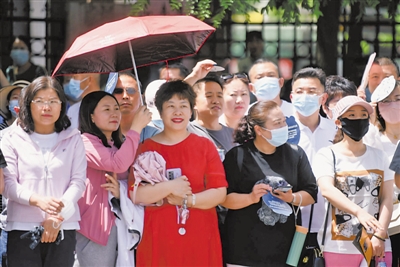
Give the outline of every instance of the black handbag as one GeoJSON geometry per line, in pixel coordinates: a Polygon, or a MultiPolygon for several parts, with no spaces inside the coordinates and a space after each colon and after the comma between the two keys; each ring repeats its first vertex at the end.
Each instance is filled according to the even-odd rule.
{"type": "MultiPolygon", "coordinates": [[[[310,214],[308,231],[303,250],[302,254],[301,254],[298,266],[301,267],[325,267],[325,260],[323,256],[323,252],[317,242],[313,241],[313,237],[310,233],[314,207],[314,203],[311,208],[310,214]]],[[[328,218],[330,206],[329,202],[325,217],[324,228],[321,246],[323,248],[324,246],[327,227],[328,218]]],[[[333,157],[334,172],[336,175],[336,159],[333,150],[331,150],[333,157]]]]}

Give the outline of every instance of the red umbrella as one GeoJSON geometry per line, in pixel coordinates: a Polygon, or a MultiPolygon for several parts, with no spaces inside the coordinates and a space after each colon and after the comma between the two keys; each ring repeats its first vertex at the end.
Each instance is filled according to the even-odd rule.
{"type": "Polygon", "coordinates": [[[78,37],[73,43],[68,51],[66,51],[53,72],[53,76],[65,74],[84,73],[102,73],[117,72],[123,70],[139,67],[167,60],[175,59],[195,54],[201,48],[205,41],[216,29],[203,22],[193,17],[180,15],[178,16],[158,16],[128,17],[124,19],[105,24],[78,37]]]}

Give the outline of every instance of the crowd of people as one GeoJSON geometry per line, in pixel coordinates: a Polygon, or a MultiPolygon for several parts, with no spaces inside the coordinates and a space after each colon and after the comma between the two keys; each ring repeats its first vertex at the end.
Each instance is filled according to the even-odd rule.
{"type": "MultiPolygon", "coordinates": [[[[376,58],[370,71],[368,89],[358,88],[352,81],[337,75],[327,77],[322,69],[310,67],[300,69],[292,77],[290,102],[280,98],[284,81],[274,60],[260,59],[254,61],[246,72],[214,74],[209,71],[216,63],[209,59],[198,62],[191,72],[179,64],[160,69],[159,80],[152,81],[142,93],[139,89],[138,80],[130,71],[119,72],[117,81],[110,92],[104,91],[99,74],[74,74],[59,81],[43,72],[29,61],[29,47],[21,37],[14,41],[11,56],[16,64],[5,71],[9,84],[0,90],[0,114],[3,118],[1,125],[0,190],[3,194],[2,231],[0,241],[0,250],[7,266],[271,266],[289,266],[288,259],[297,225],[308,227],[308,244],[323,249],[326,266],[367,266],[363,256],[352,243],[362,226],[370,237],[375,264],[400,267],[400,233],[389,236],[388,231],[394,204],[399,202],[400,172],[400,94],[399,67],[389,58],[376,58]]],[[[300,259],[298,265],[306,264],[300,259]]]]}

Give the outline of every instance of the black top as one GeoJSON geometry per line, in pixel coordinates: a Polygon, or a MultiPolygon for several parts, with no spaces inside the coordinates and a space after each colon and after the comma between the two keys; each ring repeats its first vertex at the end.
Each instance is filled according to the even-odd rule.
{"type": "Polygon", "coordinates": [[[12,66],[8,68],[7,69],[6,73],[7,77],[8,78],[10,83],[12,83],[19,80],[24,80],[30,82],[31,82],[36,78],[38,77],[47,75],[46,71],[43,67],[35,65],[36,64],[31,63],[31,65],[25,72],[15,75],[14,75],[12,66]]]}
{"type": "MultiPolygon", "coordinates": [[[[257,214],[257,210],[261,207],[262,199],[259,202],[239,210],[229,210],[226,218],[224,231],[226,236],[223,238],[224,256],[225,263],[249,266],[269,266],[274,267],[287,266],[285,263],[288,255],[295,229],[295,221],[293,212],[288,218],[286,223],[278,223],[274,226],[268,226],[261,222],[257,214]]],[[[270,168],[264,168],[266,172],[273,176],[278,176],[283,178],[293,186],[293,192],[303,190],[309,193],[313,197],[316,202],[317,198],[317,188],[316,181],[305,153],[301,148],[294,145],[286,144],[277,147],[275,153],[268,155],[260,153],[263,158],[270,166],[270,168]]],[[[231,149],[225,156],[224,164],[228,186],[227,190],[228,194],[233,192],[246,194],[250,193],[256,182],[264,178],[264,174],[248,150],[257,151],[252,140],[247,143],[231,149]],[[240,170],[237,156],[239,148],[243,150],[243,162],[240,170]]],[[[300,212],[298,217],[301,217],[300,212]]]]}

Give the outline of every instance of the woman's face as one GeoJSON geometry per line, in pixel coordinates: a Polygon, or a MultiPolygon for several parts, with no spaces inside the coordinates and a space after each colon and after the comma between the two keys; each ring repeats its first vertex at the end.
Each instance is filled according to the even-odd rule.
{"type": "Polygon", "coordinates": [[[250,98],[248,86],[244,82],[239,79],[233,79],[232,81],[224,85],[223,97],[224,99],[224,113],[226,117],[231,118],[238,119],[242,118],[247,110],[250,103],[250,98]]]}
{"type": "Polygon", "coordinates": [[[186,128],[192,115],[190,104],[188,99],[180,99],[178,95],[174,94],[172,98],[163,103],[162,107],[162,111],[160,115],[163,121],[164,125],[164,129],[167,129],[177,131],[181,130],[186,131],[186,128]]]}
{"type": "Polygon", "coordinates": [[[12,49],[10,55],[13,60],[14,64],[18,66],[22,66],[26,64],[29,60],[30,56],[30,53],[27,44],[21,40],[17,38],[14,42],[12,46],[12,49]]]}
{"type": "Polygon", "coordinates": [[[270,139],[272,138],[272,135],[270,131],[267,131],[281,128],[287,125],[286,123],[286,119],[281,109],[279,108],[275,108],[271,110],[270,110],[267,115],[266,117],[266,121],[263,127],[267,129],[269,130],[267,130],[261,128],[262,135],[267,138],[270,139]]]}
{"type": "Polygon", "coordinates": [[[58,95],[56,91],[52,88],[48,88],[37,91],[30,104],[30,108],[32,117],[34,124],[34,131],[40,134],[49,134],[54,132],[55,128],[55,122],[59,119],[62,105],[58,95]]]}
{"type": "Polygon", "coordinates": [[[91,117],[92,122],[101,130],[109,141],[113,132],[117,130],[120,124],[121,118],[121,113],[118,104],[115,99],[110,96],[104,96],[98,103],[91,117]]]}

